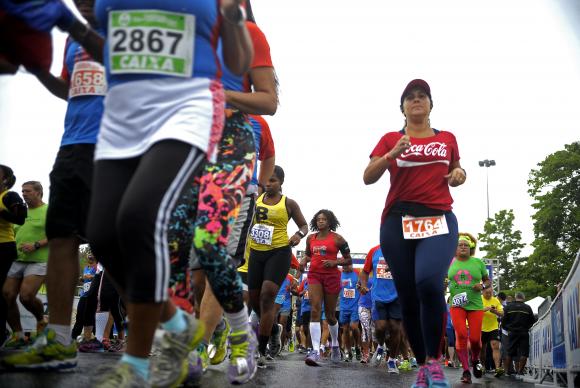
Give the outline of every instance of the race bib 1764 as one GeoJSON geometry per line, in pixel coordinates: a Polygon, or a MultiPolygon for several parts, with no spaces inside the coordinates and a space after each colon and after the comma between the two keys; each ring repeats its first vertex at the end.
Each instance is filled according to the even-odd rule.
{"type": "Polygon", "coordinates": [[[115,74],[157,74],[181,77],[191,77],[194,57],[195,15],[158,10],[122,10],[109,12],[108,40],[110,73],[115,74]]]}
{"type": "Polygon", "coordinates": [[[449,233],[448,227],[446,221],[445,215],[438,216],[422,217],[402,216],[402,223],[404,239],[419,239],[432,237],[449,233]]]}

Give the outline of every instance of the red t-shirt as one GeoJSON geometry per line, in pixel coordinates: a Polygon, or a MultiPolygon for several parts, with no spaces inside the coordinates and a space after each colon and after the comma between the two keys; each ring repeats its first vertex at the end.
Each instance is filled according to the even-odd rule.
{"type": "MultiPolygon", "coordinates": [[[[394,203],[399,201],[414,202],[436,210],[451,211],[453,200],[450,194],[448,182],[444,176],[449,173],[450,164],[460,159],[457,143],[454,135],[449,132],[436,130],[436,135],[425,138],[411,138],[411,147],[389,164],[390,180],[391,184],[382,215],[381,221],[383,221],[394,203]]],[[[369,157],[382,157],[395,146],[399,138],[403,136],[402,131],[386,133],[380,140],[369,157]]]]}
{"type": "Polygon", "coordinates": [[[260,125],[261,129],[260,134],[259,150],[258,155],[258,160],[263,161],[270,158],[275,156],[275,148],[271,132],[268,125],[266,121],[262,116],[256,115],[250,115],[250,117],[257,121],[260,125]]]}
{"type": "Polygon", "coordinates": [[[380,245],[378,245],[374,247],[367,253],[363,267],[363,271],[369,274],[373,272],[373,257],[375,252],[379,249],[380,249],[380,245]]]}
{"type": "MultiPolygon", "coordinates": [[[[254,54],[253,61],[250,67],[253,69],[260,67],[273,67],[270,51],[270,47],[264,34],[256,24],[248,21],[246,24],[254,49],[254,54]]],[[[244,78],[244,89],[247,93],[251,91],[251,84],[248,74],[244,78]]]]}
{"type": "Polygon", "coordinates": [[[322,261],[325,260],[337,260],[337,255],[339,250],[336,244],[336,233],[330,231],[324,239],[319,238],[319,233],[314,234],[310,239],[310,250],[309,254],[311,259],[309,272],[327,273],[334,273],[339,271],[337,267],[325,268],[322,261]]]}

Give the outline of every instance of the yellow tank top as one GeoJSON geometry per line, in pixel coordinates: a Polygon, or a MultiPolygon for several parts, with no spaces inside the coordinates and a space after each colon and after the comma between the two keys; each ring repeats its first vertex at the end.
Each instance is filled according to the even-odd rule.
{"type": "MultiPolygon", "coordinates": [[[[0,243],[13,242],[15,241],[15,236],[13,228],[13,224],[6,220],[0,217],[0,243]]],[[[6,190],[0,194],[0,211],[8,210],[4,204],[4,199],[5,195],[10,191],[6,190]]]]}
{"type": "Polygon", "coordinates": [[[263,202],[264,193],[257,199],[255,212],[252,227],[250,233],[250,247],[255,250],[262,251],[266,251],[281,247],[288,246],[288,240],[287,227],[289,216],[286,207],[286,196],[283,195],[278,203],[274,205],[268,205],[263,202]]]}

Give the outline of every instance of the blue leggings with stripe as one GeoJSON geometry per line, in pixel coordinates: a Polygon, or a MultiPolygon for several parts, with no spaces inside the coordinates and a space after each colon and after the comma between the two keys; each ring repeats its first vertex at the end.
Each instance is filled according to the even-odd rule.
{"type": "Polygon", "coordinates": [[[445,215],[448,227],[450,233],[423,239],[407,240],[403,238],[401,215],[388,215],[381,225],[380,236],[380,243],[383,254],[391,270],[397,291],[402,305],[403,323],[411,346],[416,358],[419,363],[424,363],[427,357],[437,358],[440,354],[443,335],[445,329],[447,312],[444,296],[445,289],[444,282],[449,266],[457,248],[458,230],[457,218],[451,211],[445,215]]]}

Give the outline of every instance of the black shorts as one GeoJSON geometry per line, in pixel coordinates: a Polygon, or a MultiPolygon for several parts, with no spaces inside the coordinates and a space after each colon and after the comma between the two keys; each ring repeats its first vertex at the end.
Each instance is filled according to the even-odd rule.
{"type": "MultiPolygon", "coordinates": [[[[50,193],[46,224],[46,234],[48,239],[59,238],[65,238],[77,236],[86,241],[85,227],[87,222],[91,193],[93,169],[94,144],[74,144],[61,147],[58,153],[52,170],[50,174],[50,193]]],[[[108,190],[104,186],[101,190],[108,190]]]]}
{"type": "Polygon", "coordinates": [[[387,303],[378,301],[375,301],[372,311],[372,317],[373,321],[382,320],[402,320],[402,309],[401,304],[398,298],[393,301],[387,303]]]}
{"type": "Polygon", "coordinates": [[[501,340],[500,335],[500,333],[498,329],[487,332],[482,331],[481,335],[482,343],[484,344],[488,343],[492,341],[499,341],[501,340]]]}
{"type": "Polygon", "coordinates": [[[507,351],[509,356],[514,357],[518,356],[521,357],[529,357],[529,333],[527,332],[520,333],[516,332],[509,332],[508,339],[508,347],[507,351]]]}
{"type": "Polygon", "coordinates": [[[112,311],[119,308],[120,297],[111,280],[109,275],[105,272],[102,278],[99,293],[99,300],[98,311],[103,312],[112,311]]]}
{"type": "Polygon", "coordinates": [[[268,280],[280,286],[281,286],[289,271],[292,255],[290,246],[286,246],[266,251],[259,251],[252,249],[250,251],[250,259],[248,269],[248,286],[249,290],[260,290],[264,281],[268,280]]]}

